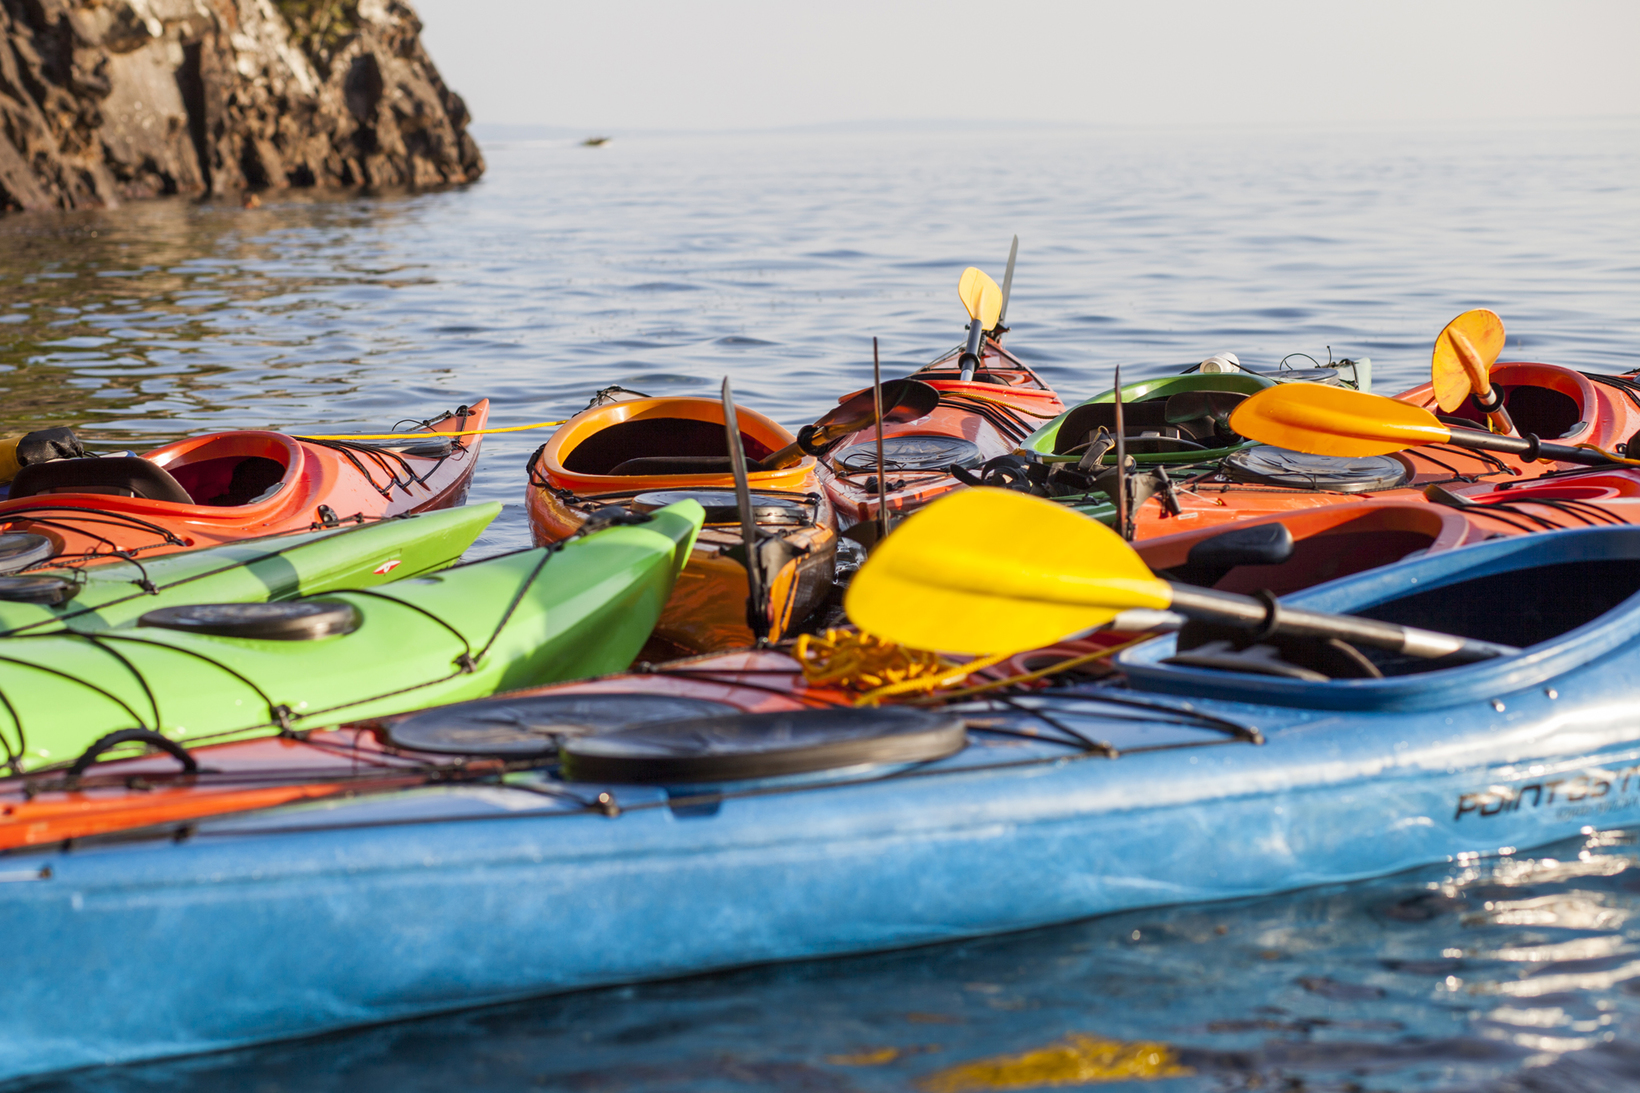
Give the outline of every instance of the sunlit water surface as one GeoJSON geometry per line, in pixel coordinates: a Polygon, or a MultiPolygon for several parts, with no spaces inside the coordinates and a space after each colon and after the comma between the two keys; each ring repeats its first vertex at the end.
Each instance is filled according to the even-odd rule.
{"type": "MultiPolygon", "coordinates": [[[[0,218],[0,428],[72,423],[99,448],[143,447],[232,426],[363,433],[488,395],[498,426],[559,419],[611,382],[652,393],[709,392],[728,374],[741,400],[795,427],[870,378],[870,337],[881,338],[888,376],[924,362],[963,336],[955,279],[971,263],[1000,278],[1010,235],[1022,238],[1007,341],[1069,400],[1108,385],[1115,364],[1129,377],[1163,373],[1227,348],[1257,368],[1293,353],[1373,358],[1378,390],[1391,392],[1426,377],[1430,342],[1448,318],[1471,306],[1497,309],[1510,331],[1506,359],[1538,359],[1607,373],[1640,367],[1640,124],[1402,134],[1108,133],[1054,129],[631,139],[593,150],[566,143],[490,144],[486,179],[469,189],[399,197],[271,197],[258,209],[163,200],[101,213],[0,218]]],[[[1535,853],[1250,903],[1130,914],[992,941],[571,996],[227,1056],[74,1075],[48,1089],[446,1090],[953,1090],[978,1087],[967,1062],[993,1061],[989,1089],[1113,1077],[1130,1057],[1164,1060],[1127,1084],[1170,1090],[1640,1090],[1640,865],[1628,832],[1609,832],[1535,853]]],[[[472,498],[508,502],[480,551],[524,546],[523,465],[543,430],[487,439],[472,498]]]]}

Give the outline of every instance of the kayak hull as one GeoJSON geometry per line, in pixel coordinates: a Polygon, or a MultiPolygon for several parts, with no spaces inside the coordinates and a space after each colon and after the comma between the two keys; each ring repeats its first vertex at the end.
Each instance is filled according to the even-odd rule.
{"type": "MultiPolygon", "coordinates": [[[[609,473],[633,458],[663,472],[684,468],[664,466],[666,456],[726,452],[722,402],[700,397],[654,398],[643,397],[592,406],[562,425],[530,460],[526,504],[533,542],[543,545],[564,540],[609,506],[645,508],[649,496],[714,496],[734,490],[730,473],[609,473]]],[[[806,456],[792,467],[766,471],[752,468],[748,476],[755,503],[774,510],[757,518],[761,534],[775,542],[764,545],[764,582],[770,593],[765,618],[770,640],[779,640],[814,613],[830,592],[836,565],[837,521],[834,509],[815,483],[815,458],[806,456]]],[[[714,506],[655,629],[655,639],[678,651],[707,652],[751,645],[755,639],[747,619],[748,584],[738,513],[721,504],[714,506]]],[[[792,434],[762,414],[740,406],[736,414],[748,460],[757,460],[794,442],[792,434]]]]}
{"type": "MultiPolygon", "coordinates": [[[[1528,734],[1453,733],[1399,758],[1410,768],[1364,793],[1359,770],[1382,766],[1383,746],[1203,750],[1187,777],[1161,756],[1124,758],[1120,782],[1095,759],[901,786],[836,789],[836,807],[726,799],[711,816],[680,816],[654,791],[621,792],[629,807],[619,818],[530,816],[448,790],[421,804],[450,810],[450,821],[361,830],[255,834],[6,860],[0,902],[19,945],[12,980],[30,1000],[0,1034],[0,1074],[9,1075],[226,1048],[546,993],[777,961],[890,949],[1054,923],[1129,908],[1243,897],[1387,874],[1434,861],[1556,841],[1594,822],[1609,827],[1640,821],[1634,777],[1624,794],[1541,807],[1455,814],[1465,798],[1520,779],[1521,763],[1482,760],[1508,752],[1546,764],[1568,784],[1597,772],[1626,773],[1640,761],[1628,727],[1598,726],[1568,754],[1528,734]],[[1473,757],[1449,773],[1441,747],[1473,757]],[[1214,784],[1262,788],[1230,795],[1214,784]]],[[[1394,731],[1387,725],[1362,727],[1360,738],[1394,731]]]]}
{"type": "MultiPolygon", "coordinates": [[[[267,431],[237,431],[185,439],[144,453],[144,458],[170,475],[194,503],[95,492],[74,492],[73,484],[58,484],[49,491],[0,501],[0,530],[43,534],[54,542],[61,563],[105,563],[116,550],[146,558],[250,538],[292,533],[349,520],[381,518],[463,504],[478,459],[482,435],[406,441],[396,447],[387,442],[346,442],[311,440],[267,431]]],[[[489,409],[487,398],[428,424],[432,432],[453,434],[484,429],[489,409]]],[[[44,465],[72,476],[76,460],[44,465]]]]}
{"type": "MultiPolygon", "coordinates": [[[[0,1074],[9,1075],[229,1047],[556,991],[944,941],[1148,906],[1247,897],[1383,875],[1434,862],[1513,853],[1600,827],[1640,823],[1640,740],[1627,698],[1640,683],[1640,600],[1632,596],[1596,619],[1503,661],[1385,680],[1302,682],[1164,666],[1170,637],[1123,654],[1137,689],[1082,687],[1015,698],[1016,707],[969,711],[970,747],[917,769],[858,769],[781,783],[689,787],[565,785],[544,770],[482,785],[443,785],[299,805],[150,832],[149,837],[11,853],[0,860],[0,906],[14,938],[13,983],[29,999],[0,1030],[0,1074]],[[1035,706],[1112,750],[1071,748],[1029,716],[1035,706]],[[1421,683],[1421,702],[1389,694],[1421,683]]],[[[1629,565],[1640,559],[1640,530],[1608,529],[1515,537],[1335,582],[1294,598],[1314,609],[1367,609],[1474,574],[1497,576],[1565,562],[1629,565]]],[[[698,672],[700,662],[647,684],[744,695],[768,684],[760,654],[745,654],[742,671],[698,672]]],[[[642,689],[636,677],[577,686],[642,689]]]]}

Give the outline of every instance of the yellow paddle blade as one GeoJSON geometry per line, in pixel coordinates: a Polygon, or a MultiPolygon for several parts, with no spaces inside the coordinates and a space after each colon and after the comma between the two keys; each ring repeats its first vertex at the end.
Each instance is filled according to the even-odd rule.
{"type": "Polygon", "coordinates": [[[1501,318],[1489,309],[1476,309],[1461,314],[1450,322],[1437,338],[1434,346],[1431,371],[1433,390],[1438,404],[1443,411],[1451,413],[1473,392],[1486,398],[1490,390],[1489,370],[1503,349],[1506,335],[1501,318]]]}
{"type": "Polygon", "coordinates": [[[844,602],[849,618],[864,631],[910,647],[980,655],[1016,652],[1043,646],[1102,623],[1129,608],[1166,608],[1171,602],[1170,586],[1154,577],[1130,546],[1104,525],[1053,502],[1013,491],[976,487],[947,495],[915,514],[879,544],[852,581],[844,602]]]}
{"type": "Polygon", "coordinates": [[[1386,454],[1419,445],[1444,442],[1450,439],[1450,430],[1427,410],[1397,400],[1344,388],[1312,383],[1289,383],[1261,390],[1239,404],[1229,418],[1230,429],[1244,437],[1270,445],[1313,454],[1350,457],[1386,454]]]}
{"type": "Polygon", "coordinates": [[[980,323],[981,329],[988,330],[993,329],[999,320],[1003,302],[1001,289],[992,278],[976,267],[970,267],[963,272],[959,284],[959,295],[966,308],[971,319],[980,323]]]}

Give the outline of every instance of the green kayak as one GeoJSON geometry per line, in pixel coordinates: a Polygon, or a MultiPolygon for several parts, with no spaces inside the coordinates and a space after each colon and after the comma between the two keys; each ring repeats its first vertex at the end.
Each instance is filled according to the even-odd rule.
{"type": "MultiPolygon", "coordinates": [[[[1206,415],[1169,423],[1169,403],[1175,396],[1190,393],[1213,392],[1245,396],[1275,385],[1274,381],[1250,372],[1232,373],[1193,373],[1152,378],[1121,386],[1129,453],[1138,465],[1182,466],[1213,463],[1250,443],[1238,437],[1228,436],[1206,415]]],[[[1077,462],[1085,450],[1086,434],[1105,422],[1113,409],[1114,392],[1109,389],[1067,410],[1032,433],[1020,446],[1050,462],[1077,462]]],[[[1114,465],[1114,453],[1104,455],[1103,465],[1114,465]]]]}
{"type": "Polygon", "coordinates": [[[84,759],[116,740],[191,744],[302,730],[488,695],[497,691],[621,670],[637,654],[656,622],[705,516],[698,503],[686,501],[656,511],[641,522],[611,526],[551,547],[528,550],[370,589],[339,592],[276,604],[219,604],[149,610],[135,624],[100,630],[11,637],[0,643],[0,742],[14,771],[84,759]]]}
{"type": "MultiPolygon", "coordinates": [[[[257,602],[285,600],[339,588],[366,587],[428,573],[454,564],[503,507],[498,502],[245,541],[165,555],[149,561],[110,562],[87,568],[30,568],[24,573],[0,576],[0,637],[42,633],[67,627],[76,630],[104,629],[128,623],[155,609],[192,603],[257,602]]],[[[40,536],[0,535],[0,561],[6,553],[25,561],[22,541],[40,536]]]]}

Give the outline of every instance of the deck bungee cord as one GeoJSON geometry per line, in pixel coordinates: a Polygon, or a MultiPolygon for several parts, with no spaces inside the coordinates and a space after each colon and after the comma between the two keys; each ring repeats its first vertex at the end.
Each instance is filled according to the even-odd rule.
{"type": "Polygon", "coordinates": [[[0,736],[11,770],[60,768],[113,732],[137,729],[200,745],[336,722],[345,710],[363,716],[492,693],[498,686],[622,668],[636,654],[674,576],[678,543],[691,540],[699,527],[700,508],[683,504],[546,547],[514,552],[385,589],[355,587],[289,603],[182,606],[147,613],[136,629],[72,630],[14,637],[0,652],[8,677],[0,692],[8,723],[0,736]],[[395,666],[389,671],[375,659],[383,649],[397,649],[395,666]],[[601,630],[587,630],[596,619],[616,610],[625,612],[601,630]],[[574,554],[561,576],[547,563],[574,554]],[[310,625],[296,621],[331,615],[339,621],[310,625]],[[371,673],[350,670],[355,662],[376,664],[371,673]]]}

